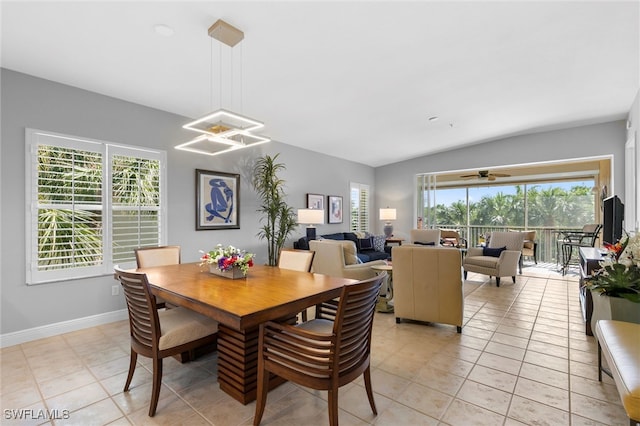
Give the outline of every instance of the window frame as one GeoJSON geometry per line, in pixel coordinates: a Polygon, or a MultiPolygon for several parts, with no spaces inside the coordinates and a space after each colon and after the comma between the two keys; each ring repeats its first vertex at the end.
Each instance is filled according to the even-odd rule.
{"type": "MultiPolygon", "coordinates": [[[[25,128],[25,152],[26,172],[25,187],[26,217],[25,232],[26,260],[25,264],[27,285],[32,285],[102,276],[112,274],[114,265],[113,261],[112,202],[112,160],[114,155],[123,155],[148,160],[155,160],[159,162],[159,194],[158,245],[166,245],[167,236],[166,151],[157,150],[69,135],[28,128],[25,128]],[[52,146],[98,153],[102,156],[102,189],[101,203],[95,209],[102,212],[101,232],[102,260],[100,264],[84,267],[73,267],[50,270],[38,270],[38,210],[40,206],[38,199],[39,154],[37,149],[41,145],[52,146]]],[[[136,267],[133,253],[130,261],[119,263],[119,267],[128,268],[136,267]]]]}

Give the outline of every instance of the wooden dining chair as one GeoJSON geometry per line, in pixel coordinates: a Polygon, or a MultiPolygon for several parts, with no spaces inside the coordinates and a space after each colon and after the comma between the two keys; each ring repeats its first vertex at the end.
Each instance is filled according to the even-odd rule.
{"type": "Polygon", "coordinates": [[[217,341],[217,332],[218,324],[215,320],[185,308],[179,307],[167,310],[157,310],[155,297],[151,292],[146,274],[125,271],[115,266],[115,276],[122,284],[129,314],[131,344],[130,363],[124,391],[128,391],[134,374],[138,355],[153,359],[153,377],[152,394],[149,410],[150,418],[155,415],[161,387],[163,358],[183,353],[204,345],[213,344],[217,341]]]}
{"type": "MultiPolygon", "coordinates": [[[[292,270],[304,272],[310,272],[312,265],[315,252],[313,251],[293,249],[282,249],[279,254],[278,261],[278,267],[282,269],[292,270]]],[[[307,321],[308,318],[306,309],[301,313],[302,321],[307,321]]]]}
{"type": "Polygon", "coordinates": [[[256,409],[253,424],[256,426],[260,424],[265,409],[270,372],[287,380],[312,389],[328,391],[329,425],[338,426],[338,388],[363,375],[368,399],[373,413],[377,414],[371,383],[370,358],[371,334],[376,301],[385,274],[373,278],[343,287],[334,321],[326,319],[316,319],[297,325],[284,324],[271,321],[261,324],[259,335],[256,409]]]}
{"type": "MultiPolygon", "coordinates": [[[[137,266],[137,268],[143,268],[177,264],[181,263],[181,247],[176,245],[171,245],[169,246],[158,246],[138,248],[134,250],[137,266]]],[[[176,306],[168,304],[163,300],[157,297],[157,308],[174,307],[176,306]]]]}

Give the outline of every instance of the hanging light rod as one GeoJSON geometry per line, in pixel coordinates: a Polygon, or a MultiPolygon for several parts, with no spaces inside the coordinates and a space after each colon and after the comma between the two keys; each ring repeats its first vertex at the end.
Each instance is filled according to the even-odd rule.
{"type": "MultiPolygon", "coordinates": [[[[176,149],[209,155],[215,155],[263,143],[270,142],[269,138],[252,134],[251,132],[264,127],[264,123],[237,113],[220,108],[216,111],[183,125],[183,128],[197,132],[202,134],[189,141],[176,146],[176,149]]],[[[244,34],[241,30],[221,20],[217,20],[208,30],[208,35],[229,47],[233,47],[243,40],[244,34]]]]}

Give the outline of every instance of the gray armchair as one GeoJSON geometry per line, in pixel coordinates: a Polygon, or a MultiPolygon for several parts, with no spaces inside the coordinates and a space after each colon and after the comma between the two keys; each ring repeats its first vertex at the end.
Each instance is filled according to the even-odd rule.
{"type": "Polygon", "coordinates": [[[515,282],[524,241],[524,233],[520,232],[492,232],[491,234],[489,247],[475,247],[469,248],[463,261],[464,277],[466,280],[468,271],[484,274],[496,277],[496,285],[500,287],[500,277],[505,276],[511,276],[515,284],[515,282]]]}

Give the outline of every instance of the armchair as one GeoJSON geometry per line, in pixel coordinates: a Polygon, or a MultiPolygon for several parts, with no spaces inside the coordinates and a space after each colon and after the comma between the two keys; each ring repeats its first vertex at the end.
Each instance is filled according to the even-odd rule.
{"type": "Polygon", "coordinates": [[[460,334],[463,322],[463,285],[461,273],[461,255],[459,250],[449,247],[433,247],[411,246],[393,247],[394,309],[397,324],[403,319],[411,319],[420,321],[442,323],[456,326],[460,334]]]}
{"type": "Polygon", "coordinates": [[[458,230],[452,229],[440,229],[440,234],[441,244],[445,246],[450,246],[458,248],[467,248],[467,243],[466,239],[462,238],[458,230]]]}
{"type": "Polygon", "coordinates": [[[412,229],[410,232],[410,243],[412,244],[433,245],[438,246],[440,243],[441,233],[440,229],[412,229]]]}
{"type": "Polygon", "coordinates": [[[463,261],[464,277],[466,280],[468,271],[484,274],[496,277],[496,286],[500,287],[500,276],[511,276],[514,283],[515,282],[524,241],[524,233],[520,232],[491,232],[489,247],[485,248],[479,247],[475,247],[469,248],[463,261]]]}
{"type": "Polygon", "coordinates": [[[313,240],[309,241],[310,250],[315,252],[311,272],[334,276],[343,277],[359,280],[365,280],[376,276],[375,272],[370,266],[387,263],[383,259],[365,263],[358,263],[357,252],[355,242],[348,240],[313,240]]]}

